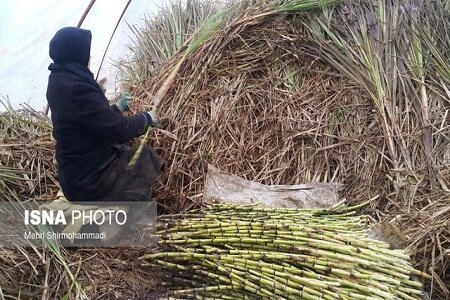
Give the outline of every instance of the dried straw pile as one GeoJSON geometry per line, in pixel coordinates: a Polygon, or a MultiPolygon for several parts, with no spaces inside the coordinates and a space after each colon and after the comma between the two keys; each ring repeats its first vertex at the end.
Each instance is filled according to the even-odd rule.
{"type": "MultiPolygon", "coordinates": [[[[165,186],[160,188],[166,205],[175,210],[184,209],[184,198],[194,200],[202,190],[206,167],[210,163],[238,175],[267,184],[293,184],[311,181],[338,181],[346,184],[351,194],[366,197],[375,193],[386,169],[379,164],[383,153],[378,152],[378,145],[383,142],[382,131],[371,100],[352,82],[316,58],[305,55],[304,46],[308,39],[295,24],[301,22],[300,16],[285,17],[275,10],[266,9],[265,15],[258,15],[265,10],[259,9],[242,11],[231,23],[209,40],[183,64],[172,84],[170,92],[160,105],[159,112],[163,120],[160,131],[155,132],[151,144],[160,150],[169,163],[169,170],[161,181],[165,186]],[[175,193],[173,198],[167,199],[167,191],[175,193]]],[[[177,55],[163,70],[159,75],[138,86],[133,92],[142,102],[138,104],[140,110],[152,102],[152,96],[182,55],[177,55]]]]}
{"type": "MultiPolygon", "coordinates": [[[[157,108],[163,120],[160,130],[152,131],[150,144],[157,148],[168,161],[169,169],[164,175],[156,192],[157,199],[171,211],[181,211],[200,201],[207,163],[246,178],[270,184],[291,184],[313,180],[344,183],[344,195],[356,202],[377,194],[384,196],[372,208],[377,219],[388,220],[395,217],[405,229],[416,266],[434,275],[435,296],[449,295],[448,268],[450,252],[449,213],[450,156],[448,113],[450,93],[450,35],[448,31],[450,7],[445,1],[426,2],[413,0],[394,2],[387,1],[348,1],[344,4],[313,10],[324,1],[287,1],[277,4],[257,5],[247,3],[215,15],[169,60],[152,55],[142,57],[133,65],[137,72],[130,83],[135,97],[134,110],[149,109],[160,87],[168,83],[168,91],[157,108]],[[155,68],[149,74],[138,71],[149,63],[155,68]],[[175,69],[177,75],[171,80],[170,75],[175,69]]],[[[157,42],[142,38],[147,44],[138,44],[139,52],[157,42]]],[[[155,31],[156,22],[149,24],[148,35],[155,31]]]]}
{"type": "Polygon", "coordinates": [[[49,119],[39,113],[27,108],[15,111],[7,105],[4,105],[7,110],[0,114],[0,200],[14,200],[34,198],[51,198],[56,193],[58,186],[56,178],[56,165],[54,159],[54,141],[52,137],[52,127],[49,119]]]}
{"type": "MultiPolygon", "coordinates": [[[[52,129],[49,119],[37,112],[27,107],[23,109],[15,111],[5,101],[1,103],[6,110],[0,114],[0,201],[23,201],[50,198],[57,193],[58,185],[56,178],[56,166],[54,160],[54,142],[51,135],[52,129]]],[[[17,249],[4,249],[0,247],[0,298],[20,295],[22,299],[32,299],[36,297],[37,293],[42,294],[42,299],[50,298],[52,291],[44,289],[51,285],[57,290],[61,279],[57,276],[50,276],[50,271],[56,273],[61,269],[56,260],[51,260],[48,251],[32,248],[17,247],[17,249]],[[42,274],[47,274],[43,278],[42,274]]]]}

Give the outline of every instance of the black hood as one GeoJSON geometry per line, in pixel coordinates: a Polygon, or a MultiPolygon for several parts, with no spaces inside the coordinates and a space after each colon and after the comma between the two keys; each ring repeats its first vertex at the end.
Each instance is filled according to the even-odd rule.
{"type": "Polygon", "coordinates": [[[57,32],[50,42],[49,49],[49,54],[53,61],[57,64],[63,65],[69,63],[77,63],[87,68],[90,57],[91,40],[92,36],[90,31],[74,27],[64,27],[57,32]]]}

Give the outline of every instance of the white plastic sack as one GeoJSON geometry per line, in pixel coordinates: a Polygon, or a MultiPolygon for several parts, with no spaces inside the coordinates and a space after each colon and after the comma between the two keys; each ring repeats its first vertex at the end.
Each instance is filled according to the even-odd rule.
{"type": "Polygon", "coordinates": [[[336,184],[314,182],[297,185],[266,185],[256,182],[246,180],[238,176],[224,172],[208,164],[208,171],[205,182],[204,192],[203,196],[205,200],[210,200],[235,204],[244,204],[259,203],[262,207],[285,208],[320,208],[333,206],[339,201],[338,192],[341,186],[336,184]]]}

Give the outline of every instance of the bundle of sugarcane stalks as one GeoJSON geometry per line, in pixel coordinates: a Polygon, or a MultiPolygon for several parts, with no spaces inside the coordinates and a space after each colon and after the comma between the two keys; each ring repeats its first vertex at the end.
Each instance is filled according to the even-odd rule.
{"type": "Polygon", "coordinates": [[[401,250],[393,250],[384,242],[368,238],[365,226],[367,217],[354,215],[356,207],[350,207],[340,204],[330,209],[288,209],[260,208],[251,206],[215,204],[188,214],[161,217],[161,229],[158,234],[162,251],[141,257],[154,267],[163,269],[171,289],[169,294],[179,299],[422,299],[422,284],[413,277],[431,277],[412,267],[408,256],[401,250]]]}

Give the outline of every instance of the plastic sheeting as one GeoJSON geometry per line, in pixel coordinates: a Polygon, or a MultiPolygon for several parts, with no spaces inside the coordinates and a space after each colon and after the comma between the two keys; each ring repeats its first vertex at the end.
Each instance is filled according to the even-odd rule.
{"type": "Polygon", "coordinates": [[[256,182],[246,180],[240,177],[220,170],[212,165],[208,165],[208,172],[206,177],[203,195],[204,199],[208,201],[215,201],[234,204],[247,204],[258,203],[261,207],[284,208],[325,208],[330,207],[338,203],[339,199],[338,193],[341,186],[337,184],[314,182],[296,185],[266,185],[256,182]]]}

